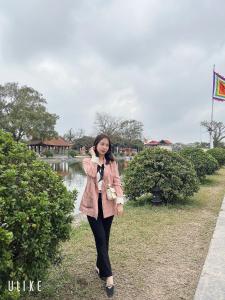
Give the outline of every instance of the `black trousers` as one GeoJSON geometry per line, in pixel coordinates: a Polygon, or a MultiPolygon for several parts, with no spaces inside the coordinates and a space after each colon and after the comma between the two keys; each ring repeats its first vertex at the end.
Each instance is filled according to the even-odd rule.
{"type": "Polygon", "coordinates": [[[103,218],[102,202],[102,198],[101,193],[99,193],[98,202],[98,216],[97,220],[93,217],[87,215],[88,221],[92,230],[95,240],[96,247],[97,253],[97,257],[96,266],[99,268],[100,276],[105,277],[106,277],[112,276],[112,271],[108,252],[109,248],[109,242],[110,230],[114,215],[106,218],[103,218]]]}

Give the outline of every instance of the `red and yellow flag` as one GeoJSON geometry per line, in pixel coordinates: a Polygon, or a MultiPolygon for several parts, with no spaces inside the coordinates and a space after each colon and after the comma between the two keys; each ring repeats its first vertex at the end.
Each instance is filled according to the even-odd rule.
{"type": "Polygon", "coordinates": [[[225,78],[221,76],[221,75],[215,72],[214,71],[213,84],[213,99],[220,101],[225,101],[225,78]]]}

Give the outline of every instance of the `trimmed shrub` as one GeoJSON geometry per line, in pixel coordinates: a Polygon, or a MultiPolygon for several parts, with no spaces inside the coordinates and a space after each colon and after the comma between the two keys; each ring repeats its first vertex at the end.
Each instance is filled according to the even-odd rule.
{"type": "Polygon", "coordinates": [[[160,187],[160,196],[165,202],[183,199],[194,194],[198,190],[199,182],[192,164],[188,160],[176,153],[171,152],[167,150],[159,148],[155,148],[151,149],[146,149],[138,153],[129,164],[126,170],[125,168],[123,179],[126,197],[129,199],[137,201],[140,196],[147,193],[152,193],[152,190],[156,187],[160,187]]]}
{"type": "Polygon", "coordinates": [[[73,158],[78,155],[76,151],[71,149],[71,150],[68,151],[68,157],[72,157],[73,158]]]}
{"type": "Polygon", "coordinates": [[[191,161],[196,171],[197,175],[201,181],[205,178],[206,175],[210,175],[214,173],[219,167],[219,165],[215,158],[214,159],[211,155],[199,148],[196,148],[188,147],[180,151],[180,154],[191,161]]]}
{"type": "Polygon", "coordinates": [[[211,174],[215,173],[215,171],[219,169],[219,164],[217,160],[211,155],[205,152],[205,153],[208,157],[207,166],[206,174],[209,175],[213,175],[211,174]]]}
{"type": "Polygon", "coordinates": [[[211,155],[218,161],[219,165],[219,166],[223,166],[225,163],[225,149],[223,148],[212,148],[214,149],[210,149],[206,152],[209,153],[211,155]]]}
{"type": "Polygon", "coordinates": [[[50,165],[45,162],[36,159],[35,153],[27,148],[24,144],[14,142],[10,134],[5,133],[0,130],[0,222],[6,224],[8,233],[1,230],[0,238],[1,254],[5,262],[0,272],[5,274],[1,283],[2,287],[0,291],[2,294],[6,292],[6,283],[10,280],[22,282],[24,280],[31,280],[35,281],[44,279],[47,273],[47,268],[60,259],[59,243],[69,238],[71,229],[71,223],[73,218],[72,214],[77,193],[76,190],[69,192],[64,185],[62,179],[51,169],[50,165]]]}
{"type": "Polygon", "coordinates": [[[41,153],[44,155],[48,158],[49,157],[53,157],[53,152],[48,149],[46,150],[45,150],[41,153]]]}

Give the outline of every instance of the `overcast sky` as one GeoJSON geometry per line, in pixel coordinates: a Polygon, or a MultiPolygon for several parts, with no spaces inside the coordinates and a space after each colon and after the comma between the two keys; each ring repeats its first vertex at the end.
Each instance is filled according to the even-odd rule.
{"type": "MultiPolygon", "coordinates": [[[[56,130],[62,135],[69,129],[84,128],[86,134],[92,134],[94,121],[96,112],[106,112],[125,119],[135,119],[144,123],[144,136],[149,139],[168,139],[174,142],[208,141],[207,133],[200,126],[201,120],[210,120],[212,85],[212,70],[215,63],[217,72],[225,76],[225,0],[219,0],[113,0],[63,0],[36,0],[0,1],[0,85],[9,82],[17,82],[21,85],[28,85],[41,92],[48,102],[47,107],[49,112],[58,114],[60,118],[57,122],[56,130]]],[[[215,120],[225,122],[225,103],[215,102],[215,120]]]]}

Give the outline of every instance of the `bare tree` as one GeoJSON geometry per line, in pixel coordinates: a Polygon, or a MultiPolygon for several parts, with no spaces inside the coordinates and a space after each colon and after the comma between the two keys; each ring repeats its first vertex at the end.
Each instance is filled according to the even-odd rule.
{"type": "Polygon", "coordinates": [[[75,139],[79,139],[83,137],[85,134],[85,130],[81,128],[80,128],[76,130],[75,135],[75,139]]]}
{"type": "Polygon", "coordinates": [[[143,123],[136,120],[124,120],[126,121],[122,121],[120,125],[120,134],[122,138],[127,140],[129,141],[133,141],[138,139],[142,139],[143,127],[143,123]]]}
{"type": "Polygon", "coordinates": [[[202,121],[201,124],[201,126],[205,127],[208,131],[210,135],[210,132],[212,132],[213,142],[214,147],[216,147],[220,146],[222,141],[225,137],[225,125],[221,122],[213,121],[211,124],[211,121],[202,121]]]}
{"type": "Polygon", "coordinates": [[[74,142],[75,138],[75,134],[73,129],[71,128],[63,135],[65,136],[63,136],[66,141],[70,142],[74,142]]]}
{"type": "Polygon", "coordinates": [[[119,135],[121,120],[120,118],[117,118],[107,113],[96,113],[96,118],[94,124],[97,132],[106,134],[112,139],[116,136],[118,136],[119,135]]]}
{"type": "Polygon", "coordinates": [[[85,135],[85,131],[83,129],[79,129],[75,132],[71,127],[64,135],[65,140],[66,140],[70,142],[76,142],[74,141],[81,138],[85,135]]]}

